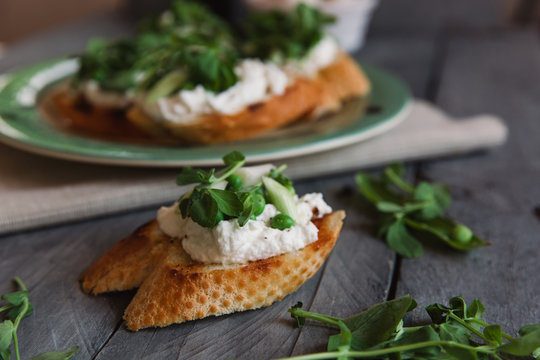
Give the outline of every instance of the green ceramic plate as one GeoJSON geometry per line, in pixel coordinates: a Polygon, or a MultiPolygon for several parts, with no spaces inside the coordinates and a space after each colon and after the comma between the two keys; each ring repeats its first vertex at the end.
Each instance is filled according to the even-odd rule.
{"type": "Polygon", "coordinates": [[[370,102],[378,111],[361,115],[364,105],[360,102],[350,102],[337,114],[313,122],[290,126],[248,141],[208,146],[178,147],[135,145],[93,139],[60,131],[39,115],[38,108],[40,95],[52,84],[69,76],[77,69],[77,61],[63,59],[42,63],[8,74],[0,76],[0,141],[17,148],[39,154],[60,158],[93,163],[139,166],[151,166],[160,167],[194,165],[219,165],[223,155],[233,150],[244,152],[249,162],[273,160],[325,151],[359,142],[388,131],[407,116],[410,105],[410,92],[400,80],[385,71],[373,66],[362,65],[372,83],[370,102]]]}

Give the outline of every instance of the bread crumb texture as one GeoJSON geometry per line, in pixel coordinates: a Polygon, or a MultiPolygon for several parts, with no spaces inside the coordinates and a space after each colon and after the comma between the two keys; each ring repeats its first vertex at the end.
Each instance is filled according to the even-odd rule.
{"type": "Polygon", "coordinates": [[[179,240],[170,238],[161,231],[156,220],[149,222],[118,243],[86,270],[80,277],[83,290],[96,295],[104,292],[124,290],[140,287],[125,311],[124,318],[129,329],[135,331],[147,327],[160,327],[206,317],[211,315],[215,316],[267,306],[296,290],[307,280],[317,272],[332,250],[339,234],[345,214],[343,211],[336,211],[314,222],[319,229],[318,240],[297,251],[239,265],[203,264],[193,261],[183,249],[179,240]]]}

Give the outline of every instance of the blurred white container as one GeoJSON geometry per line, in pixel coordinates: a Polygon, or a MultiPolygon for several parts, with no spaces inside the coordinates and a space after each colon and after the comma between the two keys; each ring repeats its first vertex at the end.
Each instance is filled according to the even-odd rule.
{"type": "Polygon", "coordinates": [[[243,0],[244,4],[250,9],[255,10],[267,10],[274,9],[291,10],[297,3],[302,2],[320,8],[323,12],[335,15],[337,20],[335,24],[329,26],[327,30],[331,34],[336,37],[345,50],[351,52],[357,50],[362,47],[372,13],[379,0],[243,0]]]}

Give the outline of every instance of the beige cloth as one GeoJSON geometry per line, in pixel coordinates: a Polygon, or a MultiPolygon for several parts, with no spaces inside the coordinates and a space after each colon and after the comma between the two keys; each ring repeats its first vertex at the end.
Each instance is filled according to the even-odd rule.
{"type": "MultiPolygon", "coordinates": [[[[0,144],[0,234],[100,215],[113,213],[128,209],[167,204],[177,199],[184,191],[175,184],[175,176],[180,169],[130,168],[85,164],[43,157],[27,153],[0,144]]],[[[283,161],[289,165],[287,172],[293,179],[297,179],[338,172],[350,171],[391,162],[427,158],[468,152],[500,145],[506,140],[507,128],[499,118],[485,115],[458,120],[452,119],[434,107],[422,101],[415,101],[410,114],[402,123],[389,132],[367,141],[328,152],[287,159],[283,161]]]]}

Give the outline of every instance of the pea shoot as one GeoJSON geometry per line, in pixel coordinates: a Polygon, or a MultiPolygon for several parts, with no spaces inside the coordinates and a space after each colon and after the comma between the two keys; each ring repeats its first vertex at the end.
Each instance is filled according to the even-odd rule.
{"type": "Polygon", "coordinates": [[[393,164],[385,169],[381,177],[375,177],[363,172],[356,173],[355,180],[359,190],[366,199],[373,204],[379,218],[380,224],[379,234],[385,237],[387,244],[400,255],[409,258],[415,258],[423,255],[423,246],[419,240],[441,242],[457,250],[471,250],[489,244],[474,234],[471,229],[444,216],[444,211],[450,206],[451,200],[450,192],[444,184],[421,182],[416,186],[411,185],[403,178],[404,169],[402,164],[393,164]]]}
{"type": "Polygon", "coordinates": [[[267,203],[271,203],[280,211],[283,216],[279,216],[272,227],[282,229],[288,228],[294,224],[296,217],[296,204],[292,182],[283,172],[287,166],[281,166],[277,169],[273,169],[256,184],[248,186],[243,185],[242,178],[234,173],[245,164],[244,154],[234,151],[222,157],[226,168],[219,171],[213,169],[206,171],[189,167],[184,168],[178,176],[176,181],[178,185],[196,184],[192,190],[181,197],[179,201],[179,208],[183,218],[190,218],[201,226],[209,228],[215,227],[220,221],[233,219],[237,219],[240,226],[244,226],[247,222],[262,214],[267,203]]]}
{"type": "MultiPolygon", "coordinates": [[[[0,298],[9,304],[0,307],[0,313],[6,312],[4,321],[0,323],[0,358],[4,360],[11,360],[11,344],[13,344],[13,349],[16,360],[20,360],[20,353],[17,332],[21,320],[33,314],[33,307],[29,300],[29,296],[27,288],[20,278],[16,277],[13,280],[19,289],[17,291],[2,295],[0,298]]],[[[76,354],[79,348],[77,346],[65,351],[56,351],[46,352],[36,356],[30,360],[69,360],[76,354]]]]}
{"type": "Polygon", "coordinates": [[[340,333],[329,337],[326,352],[296,356],[289,358],[298,360],[371,358],[382,359],[449,359],[460,360],[491,359],[502,360],[525,356],[532,356],[536,358],[540,355],[540,324],[528,325],[520,328],[519,337],[515,338],[503,332],[500,325],[487,323],[483,318],[485,308],[481,301],[476,298],[468,307],[462,297],[455,297],[449,300],[449,306],[436,303],[424,308],[432,319],[432,324],[408,327],[403,325],[404,315],[412,310],[418,305],[411,296],[407,295],[396,299],[377,304],[362,312],[343,319],[327,315],[301,310],[302,303],[297,304],[288,310],[298,326],[303,327],[307,318],[338,328],[340,333]]]}

